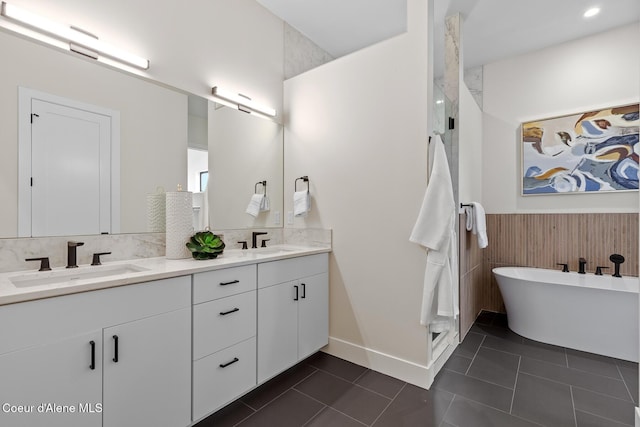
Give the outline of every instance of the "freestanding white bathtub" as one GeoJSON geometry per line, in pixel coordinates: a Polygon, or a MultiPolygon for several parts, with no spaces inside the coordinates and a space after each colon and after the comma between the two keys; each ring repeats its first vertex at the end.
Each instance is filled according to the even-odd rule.
{"type": "Polygon", "coordinates": [[[533,340],[621,359],[638,362],[639,346],[638,277],[615,278],[610,275],[597,276],[591,273],[581,274],[534,268],[520,267],[501,267],[493,269],[506,307],[509,328],[518,334],[533,340]]]}

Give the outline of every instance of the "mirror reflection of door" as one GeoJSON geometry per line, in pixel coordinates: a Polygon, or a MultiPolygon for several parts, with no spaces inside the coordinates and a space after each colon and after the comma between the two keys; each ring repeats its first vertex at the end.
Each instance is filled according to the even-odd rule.
{"type": "Polygon", "coordinates": [[[21,212],[20,217],[26,223],[30,222],[30,236],[40,236],[88,235],[112,233],[111,214],[111,165],[112,117],[103,111],[97,112],[89,106],[63,105],[58,98],[55,103],[45,99],[32,98],[30,115],[31,145],[31,170],[28,186],[23,187],[30,196],[30,212],[21,212]]]}

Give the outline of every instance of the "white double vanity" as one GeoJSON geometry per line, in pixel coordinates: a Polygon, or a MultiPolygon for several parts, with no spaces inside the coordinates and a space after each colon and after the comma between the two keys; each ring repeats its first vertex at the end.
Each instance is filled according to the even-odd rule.
{"type": "Polygon", "coordinates": [[[73,278],[63,269],[40,273],[28,272],[0,274],[0,403],[0,425],[12,426],[117,427],[148,425],[173,427],[190,426],[322,348],[328,341],[328,248],[282,246],[264,250],[230,250],[217,260],[202,261],[153,258],[106,264],[105,276],[91,272],[91,266],[81,267],[73,278]]]}

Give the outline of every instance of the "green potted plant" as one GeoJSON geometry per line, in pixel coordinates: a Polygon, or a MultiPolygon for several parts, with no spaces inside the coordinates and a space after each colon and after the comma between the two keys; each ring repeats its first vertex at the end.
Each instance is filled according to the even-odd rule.
{"type": "Polygon", "coordinates": [[[222,254],[225,247],[225,244],[219,236],[214,234],[210,231],[204,231],[202,232],[198,232],[190,238],[190,241],[186,243],[186,247],[191,251],[193,258],[197,260],[202,260],[213,259],[222,254]]]}

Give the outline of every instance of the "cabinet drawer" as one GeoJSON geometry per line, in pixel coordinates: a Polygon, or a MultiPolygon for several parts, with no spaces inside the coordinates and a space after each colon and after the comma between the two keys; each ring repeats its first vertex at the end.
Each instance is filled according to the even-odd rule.
{"type": "Polygon", "coordinates": [[[256,385],[256,342],[255,337],[201,359],[193,363],[193,420],[196,421],[214,411],[248,391],[256,385]]]}
{"type": "Polygon", "coordinates": [[[193,309],[193,359],[196,360],[256,335],[256,291],[252,291],[196,305],[193,309]]]}
{"type": "Polygon", "coordinates": [[[194,304],[221,298],[256,289],[256,265],[243,266],[195,274],[193,277],[193,292],[194,304]]]}
{"type": "Polygon", "coordinates": [[[258,287],[261,288],[281,283],[298,279],[302,277],[317,275],[328,271],[328,253],[312,255],[263,263],[258,265],[258,287]]]}

